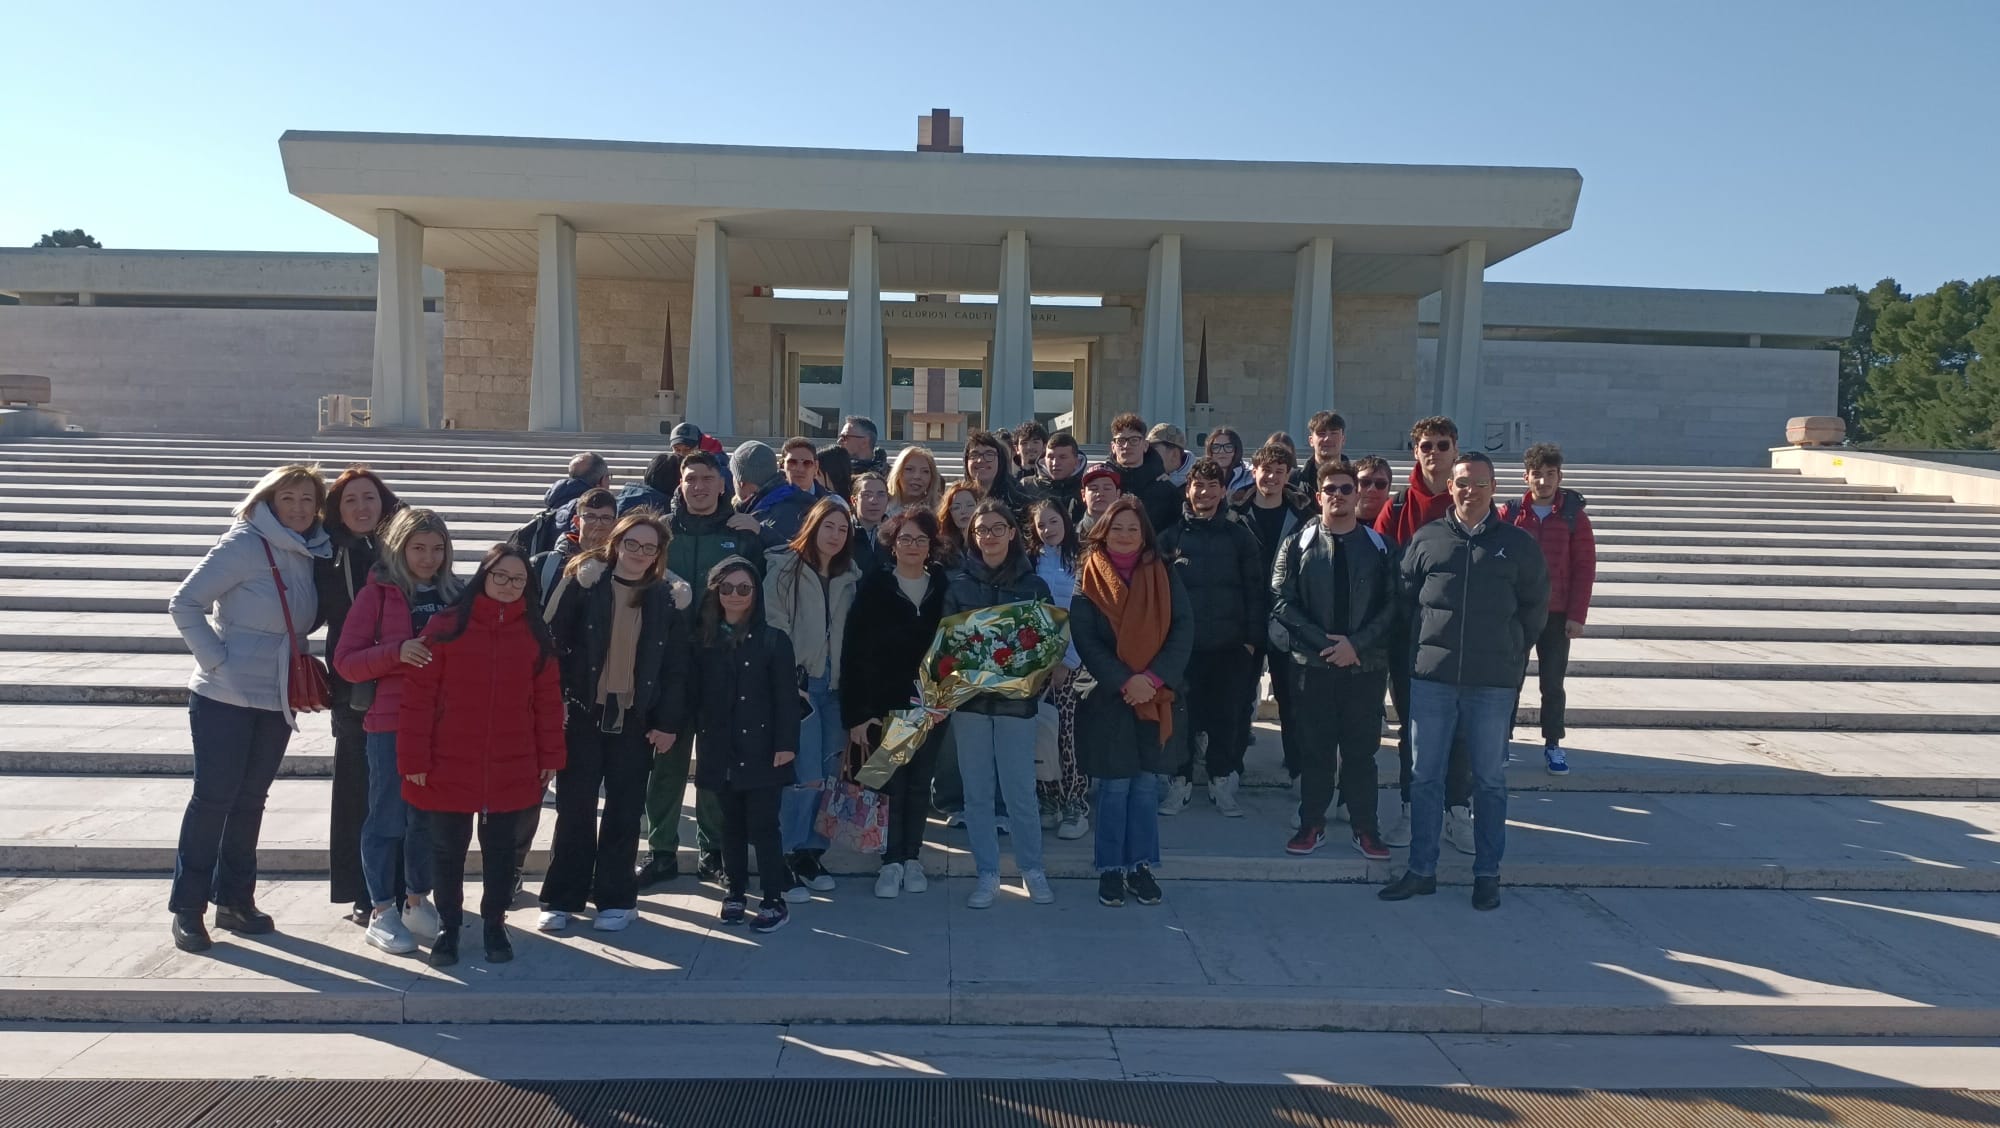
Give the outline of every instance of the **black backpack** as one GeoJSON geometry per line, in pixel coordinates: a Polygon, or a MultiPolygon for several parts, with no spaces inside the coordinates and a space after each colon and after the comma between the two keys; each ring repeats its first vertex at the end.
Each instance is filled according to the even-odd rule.
{"type": "Polygon", "coordinates": [[[558,534],[556,509],[549,508],[541,511],[532,519],[509,536],[508,542],[520,548],[531,557],[553,550],[558,534]]]}

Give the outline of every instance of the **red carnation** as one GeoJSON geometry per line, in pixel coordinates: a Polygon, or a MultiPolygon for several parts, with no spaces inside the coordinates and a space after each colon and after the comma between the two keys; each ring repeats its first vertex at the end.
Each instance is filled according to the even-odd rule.
{"type": "Polygon", "coordinates": [[[948,655],[941,658],[938,664],[938,668],[940,676],[947,676],[951,674],[955,668],[957,664],[955,657],[948,655]]]}
{"type": "Polygon", "coordinates": [[[995,662],[1003,666],[1009,663],[1015,653],[1013,649],[1006,647],[1002,647],[995,651],[993,655],[995,662]]]}
{"type": "Polygon", "coordinates": [[[1032,628],[1024,628],[1019,634],[1019,645],[1025,648],[1032,649],[1039,645],[1040,639],[1039,633],[1032,628]]]}

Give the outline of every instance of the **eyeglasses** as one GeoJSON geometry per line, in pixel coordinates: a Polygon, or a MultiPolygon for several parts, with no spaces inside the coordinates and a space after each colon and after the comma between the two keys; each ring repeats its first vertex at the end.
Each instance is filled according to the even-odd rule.
{"type": "Polygon", "coordinates": [[[1454,478],[1452,484],[1458,488],[1490,488],[1495,484],[1491,478],[1482,479],[1475,479],[1467,477],[1454,478]]]}
{"type": "Polygon", "coordinates": [[[895,537],[893,542],[896,546],[903,547],[928,546],[931,542],[931,538],[925,535],[917,534],[906,534],[895,537]]]}
{"type": "Polygon", "coordinates": [[[502,588],[523,588],[527,584],[528,576],[524,573],[516,574],[493,572],[488,572],[487,582],[502,588]]]}
{"type": "Polygon", "coordinates": [[[1011,536],[1014,530],[1011,526],[999,524],[987,524],[974,527],[974,534],[983,539],[1001,538],[1011,536]]]}
{"type": "Polygon", "coordinates": [[[660,545],[642,541],[628,537],[620,541],[619,549],[620,553],[628,553],[635,556],[650,558],[658,556],[660,552],[660,545]]]}
{"type": "Polygon", "coordinates": [[[996,461],[998,456],[989,449],[981,449],[970,452],[965,455],[964,460],[967,463],[996,461]]]}
{"type": "Polygon", "coordinates": [[[1144,435],[1127,433],[1114,436],[1110,442],[1115,446],[1133,445],[1144,444],[1144,435]]]}
{"type": "Polygon", "coordinates": [[[1359,480],[1358,485],[1363,489],[1386,490],[1390,488],[1392,482],[1385,478],[1365,478],[1359,480]]]}
{"type": "Polygon", "coordinates": [[[751,596],[755,591],[755,585],[748,582],[731,583],[726,581],[717,584],[718,593],[729,596],[751,596]]]}
{"type": "Polygon", "coordinates": [[[577,519],[584,525],[610,525],[616,523],[617,519],[616,514],[592,515],[585,513],[579,513],[577,519]]]}
{"type": "Polygon", "coordinates": [[[1225,451],[1232,452],[1236,452],[1240,449],[1237,444],[1225,442],[1210,443],[1208,449],[1211,452],[1225,451]]]}
{"type": "Polygon", "coordinates": [[[1421,453],[1448,452],[1455,449],[1455,441],[1450,439],[1441,439],[1434,441],[1423,441],[1418,444],[1417,448],[1421,453]]]}
{"type": "Polygon", "coordinates": [[[1320,491],[1323,495],[1334,496],[1347,496],[1355,493],[1355,486],[1351,484],[1326,484],[1321,487],[1320,491]]]}

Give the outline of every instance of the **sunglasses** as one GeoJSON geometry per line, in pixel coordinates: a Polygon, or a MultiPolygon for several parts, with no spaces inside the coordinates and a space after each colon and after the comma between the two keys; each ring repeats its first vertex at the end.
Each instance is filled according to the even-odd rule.
{"type": "Polygon", "coordinates": [[[1434,441],[1424,441],[1419,443],[1417,448],[1421,453],[1448,452],[1455,449],[1455,441],[1448,439],[1434,441]]]}
{"type": "Polygon", "coordinates": [[[816,459],[788,458],[785,461],[785,465],[789,467],[804,467],[816,465],[816,459]]]}
{"type": "Polygon", "coordinates": [[[1364,478],[1359,481],[1360,487],[1365,489],[1386,490],[1390,488],[1391,482],[1385,478],[1364,478]]]}
{"type": "Polygon", "coordinates": [[[732,583],[728,582],[722,582],[717,585],[717,590],[720,594],[730,596],[748,596],[753,594],[756,589],[754,584],[747,582],[732,583]]]}
{"type": "Polygon", "coordinates": [[[1323,495],[1334,496],[1347,496],[1355,493],[1355,486],[1351,484],[1328,484],[1321,487],[1320,491],[1323,495]]]}

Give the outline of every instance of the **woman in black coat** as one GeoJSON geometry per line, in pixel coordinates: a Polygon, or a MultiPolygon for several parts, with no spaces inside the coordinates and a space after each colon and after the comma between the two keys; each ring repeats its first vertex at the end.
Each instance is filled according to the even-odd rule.
{"type": "MultiPolygon", "coordinates": [[[[332,543],[332,556],[314,561],[318,622],[326,624],[325,654],[333,655],[356,596],[368,583],[370,572],[378,560],[377,536],[403,504],[375,472],[359,464],[345,470],[328,489],[321,521],[332,543]]],[[[334,754],[328,853],[331,903],[352,908],[348,920],[365,927],[372,917],[372,903],[360,862],[360,833],[368,811],[368,775],[363,720],[368,704],[353,705],[353,686],[329,669],[334,754]]]]}
{"type": "Polygon", "coordinates": [[[723,861],[728,883],[720,923],[732,926],[745,924],[749,847],[755,847],[762,890],[762,904],[750,925],[759,932],[774,932],[789,920],[784,894],[793,881],[784,859],[779,824],[780,795],[791,782],[800,735],[800,701],[793,650],[786,633],[765,623],[759,573],[749,559],[730,555],[710,571],[698,619],[694,651],[682,687],[672,733],[698,738],[696,786],[717,795],[723,812],[723,861]]]}
{"type": "MultiPolygon", "coordinates": [[[[895,566],[871,571],[862,581],[850,612],[843,650],[840,697],[844,724],[849,727],[851,742],[872,750],[879,745],[888,714],[916,704],[918,672],[941,620],[948,579],[944,567],[932,560],[937,547],[937,523],[931,513],[912,508],[884,521],[878,536],[879,552],[895,566]]],[[[939,724],[909,762],[898,768],[881,790],[888,799],[889,835],[875,890],[877,897],[894,898],[902,891],[924,892],[928,884],[920,857],[929,804],[929,789],[945,727],[939,724]]]]}

